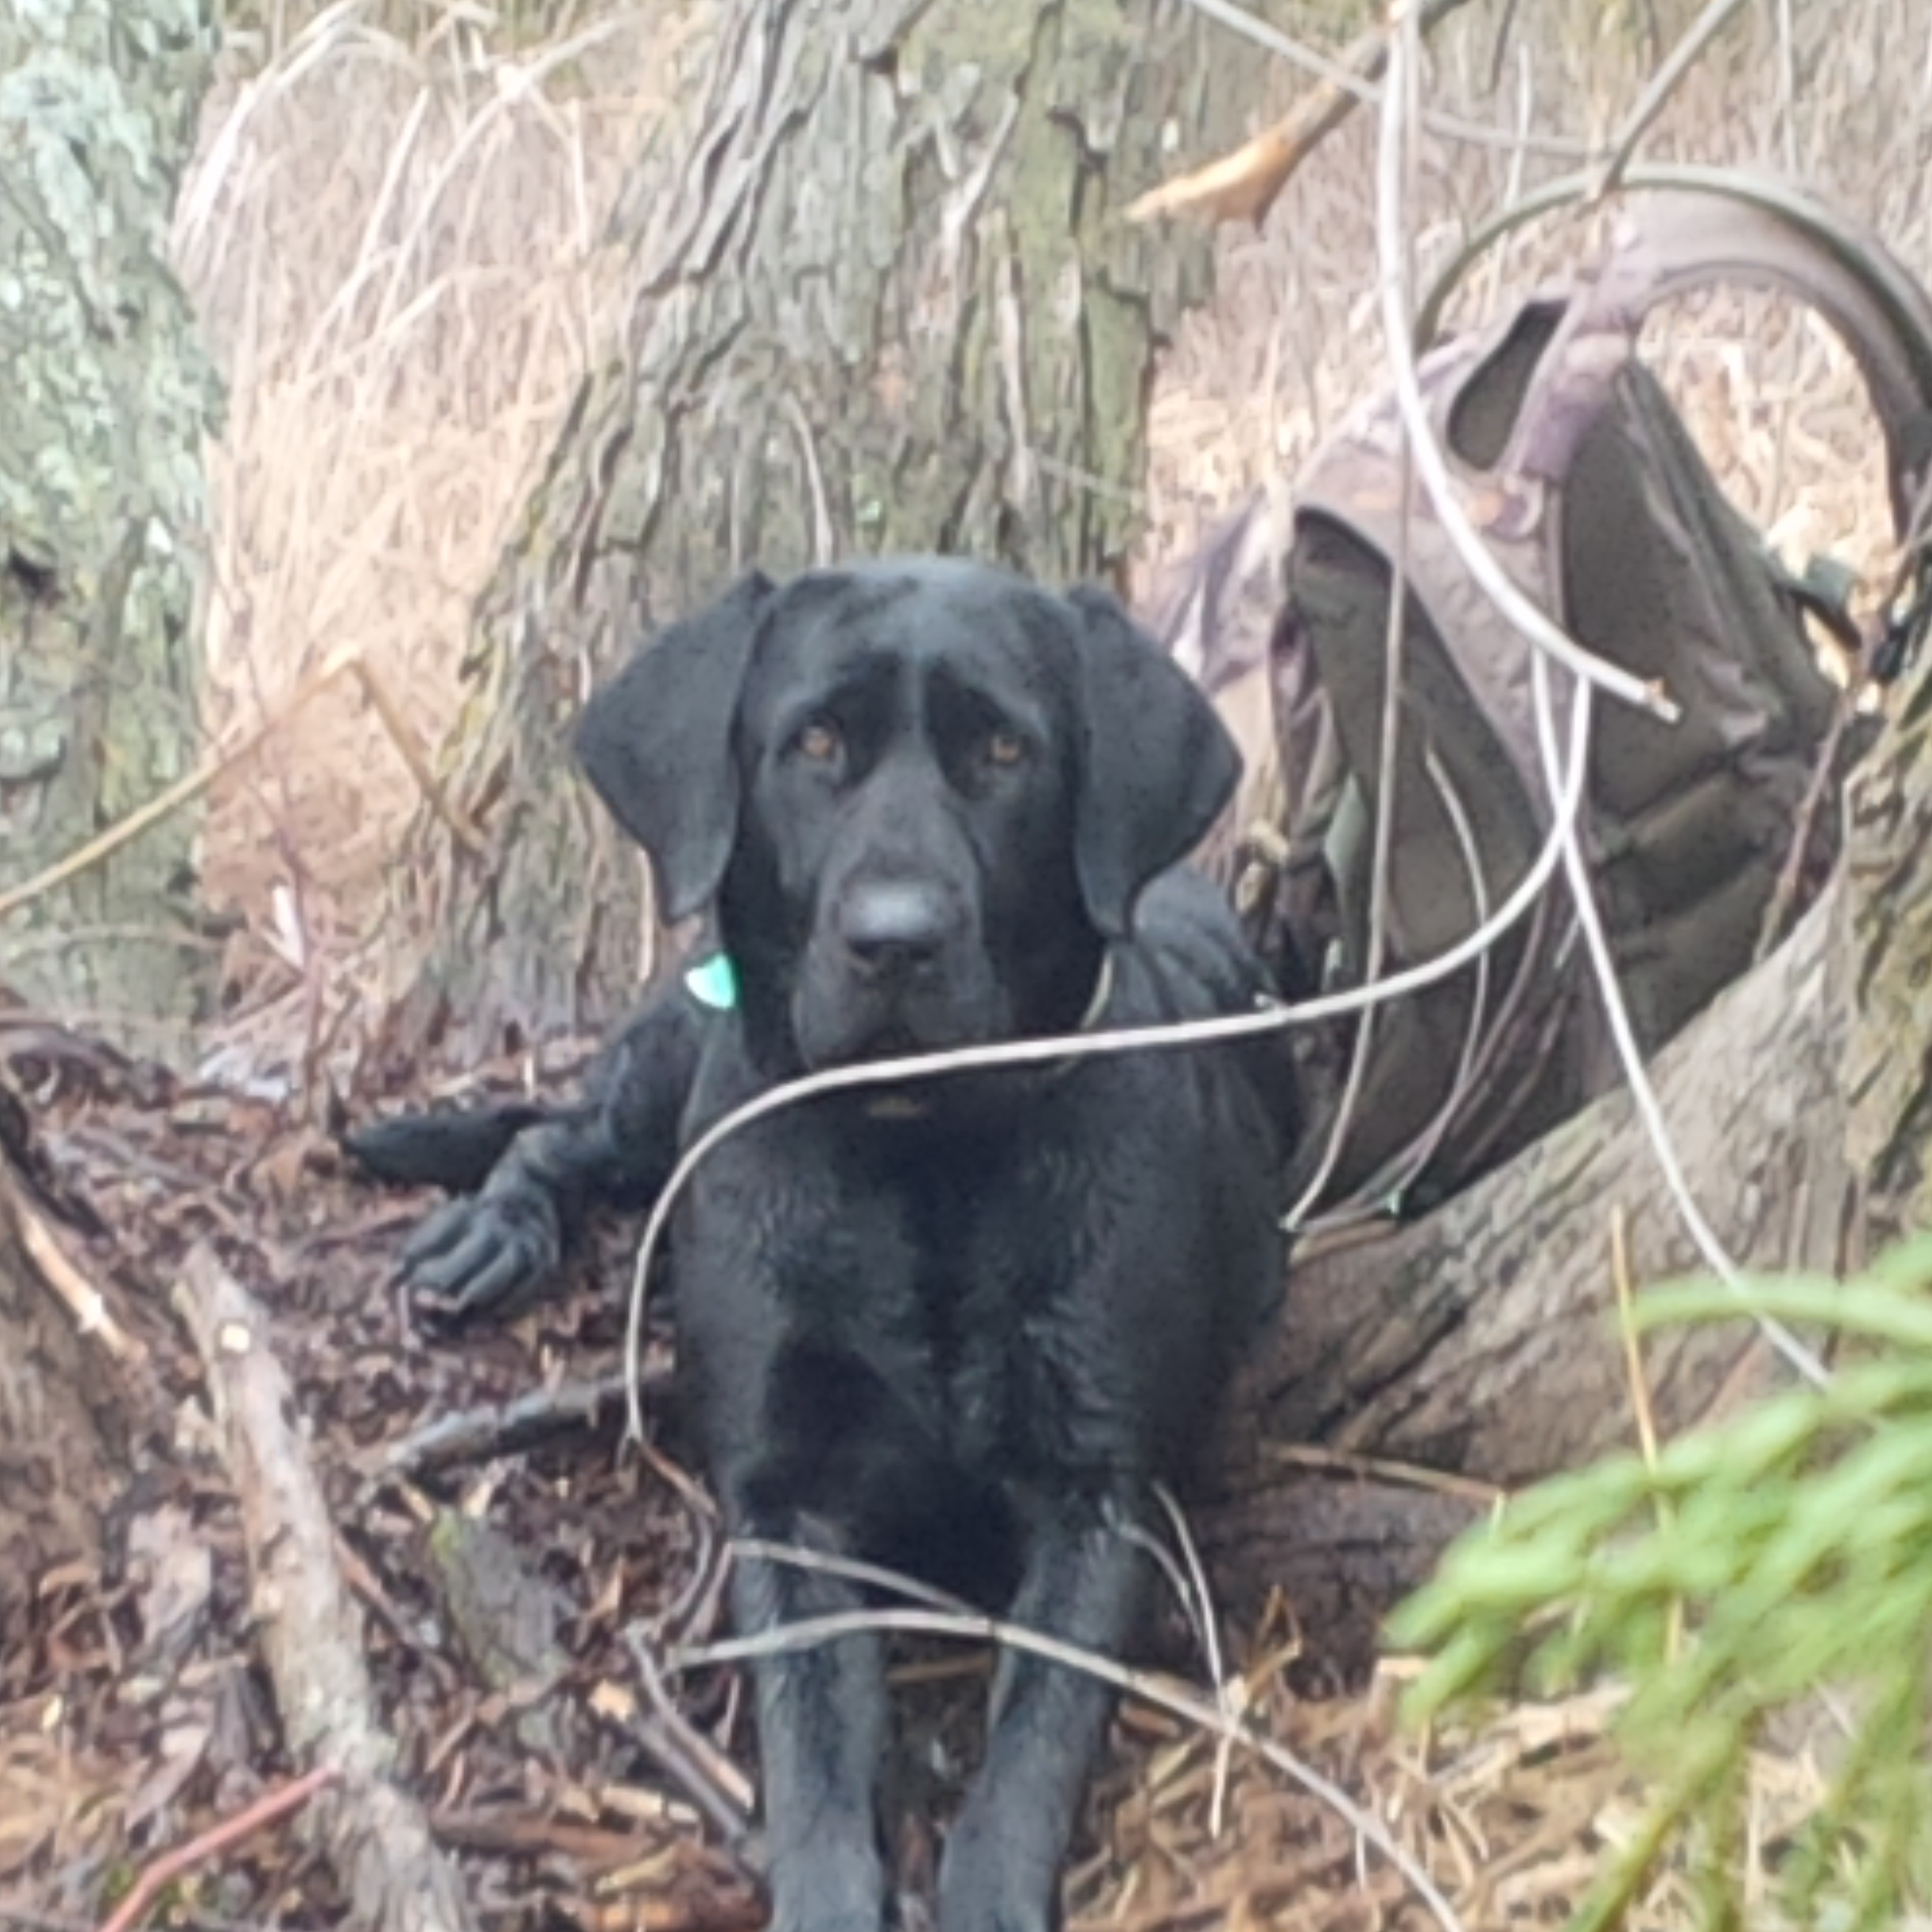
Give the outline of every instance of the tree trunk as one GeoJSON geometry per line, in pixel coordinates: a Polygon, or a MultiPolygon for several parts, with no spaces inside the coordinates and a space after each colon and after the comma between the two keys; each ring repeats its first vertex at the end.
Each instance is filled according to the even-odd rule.
{"type": "Polygon", "coordinates": [[[425,820],[406,876],[435,956],[416,1012],[420,1027],[452,1017],[465,1052],[500,1046],[506,1035],[606,1020],[633,997],[649,921],[638,855],[623,848],[571,775],[564,733],[588,684],[641,632],[710,598],[753,562],[775,572],[854,553],[935,549],[1002,559],[1052,581],[1116,573],[1130,545],[1155,351],[1184,305],[1205,294],[1211,265],[1207,237],[1131,227],[1118,212],[1158,178],[1170,150],[1199,151],[1241,133],[1263,65],[1178,0],[994,0],[934,6],[923,0],[726,0],[702,105],[638,255],[626,353],[585,383],[526,522],[479,609],[475,713],[455,739],[459,795],[491,832],[496,856],[484,868],[425,820]]]}
{"type": "MultiPolygon", "coordinates": [[[[197,342],[187,304],[163,257],[167,224],[212,56],[215,36],[203,0],[0,0],[0,357],[8,373],[0,388],[0,897],[145,800],[189,767],[197,739],[198,646],[191,560],[202,513],[201,443],[218,416],[218,384],[197,342]]],[[[185,923],[196,826],[179,814],[0,920],[0,983],[24,998],[165,1051],[182,1050],[205,972],[185,923]]]]}
{"type": "MultiPolygon", "coordinates": [[[[1288,1593],[1321,1649],[1357,1664],[1372,1639],[1372,1616],[1423,1578],[1447,1539],[1485,1507],[1479,1485],[1515,1486],[1637,1442],[1634,1399],[1616,1326],[1611,1227],[1619,1215],[1627,1227],[1633,1286],[1703,1270],[1629,1095],[1614,1091],[1432,1215],[1353,1245],[1307,1252],[1290,1267],[1284,1321],[1235,1402],[1203,1533],[1234,1603],[1250,1612],[1276,1588],[1288,1593]]],[[[1932,662],[1917,666],[1898,715],[1849,788],[1846,857],[1833,882],[1787,942],[1657,1054],[1650,1070],[1690,1190],[1727,1251],[1747,1270],[1840,1271],[1932,1218],[1932,1005],[1924,992],[1932,920],[1932,662]]],[[[1648,1334],[1642,1342],[1646,1400],[1662,1435],[1722,1411],[1784,1373],[1760,1332],[1744,1320],[1648,1334]]]]}
{"type": "MultiPolygon", "coordinates": [[[[201,516],[201,444],[218,414],[218,390],[163,253],[167,223],[215,47],[211,19],[199,0],[0,0],[0,350],[7,373],[0,388],[0,900],[188,769],[197,741],[198,650],[191,558],[201,516]]],[[[125,1396],[48,1282],[47,1237],[0,1138],[0,1612],[52,1562],[95,1556],[103,1507],[126,1462],[125,1396]]],[[[195,826],[178,816],[0,918],[0,990],[169,1056],[184,1050],[203,975],[183,921],[195,826]]]]}

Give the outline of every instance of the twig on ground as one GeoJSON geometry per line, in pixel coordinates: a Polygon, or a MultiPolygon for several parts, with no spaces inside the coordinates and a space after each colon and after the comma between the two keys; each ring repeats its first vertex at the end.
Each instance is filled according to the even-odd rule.
{"type": "MultiPolygon", "coordinates": [[[[653,1621],[655,1632],[661,1635],[714,1627],[728,1570],[729,1556],[721,1535],[717,1507],[702,1485],[671,1457],[646,1440],[633,1444],[642,1462],[667,1483],[685,1510],[695,1544],[687,1580],[676,1595],[653,1621]]],[[[630,1379],[624,1377],[627,1395],[630,1379]]]]}
{"type": "Polygon", "coordinates": [[[742,1772],[687,1719],[672,1697],[653,1648],[642,1632],[630,1629],[625,1634],[648,1708],[642,1715],[635,1733],[646,1748],[717,1830],[732,1857],[753,1876],[763,1878],[762,1866],[744,1843],[756,1795],[742,1772]]]}
{"type": "Polygon", "coordinates": [[[118,1362],[136,1365],[145,1361],[147,1351],[116,1321],[103,1294],[71,1260],[12,1173],[6,1159],[0,1156],[0,1223],[11,1221],[21,1248],[46,1286],[69,1309],[82,1337],[95,1337],[118,1362]]]}
{"type": "MultiPolygon", "coordinates": [[[[1128,221],[1141,223],[1170,214],[1199,213],[1214,221],[1249,220],[1260,226],[1291,178],[1325,139],[1361,104],[1365,94],[1333,77],[1324,77],[1280,122],[1229,155],[1160,185],[1138,198],[1125,212],[1128,221]]],[[[1381,28],[1372,28],[1354,39],[1336,58],[1335,66],[1366,84],[1381,78],[1387,60],[1388,36],[1381,28]]],[[[1422,29],[1427,32],[1466,0],[1424,0],[1422,29]]]]}
{"type": "Polygon", "coordinates": [[[267,1324],[260,1309],[205,1245],[197,1245],[183,1263],[174,1300],[201,1355],[242,1517],[263,1650],[291,1754],[331,1767],[338,1778],[326,1797],[305,1815],[349,1893],[351,1920],[369,1932],[470,1932],[474,1923],[455,1873],[436,1844],[421,1808],[391,1780],[395,1744],[377,1723],[373,1690],[361,1649],[360,1618],[335,1561],[334,1533],[318,1480],[295,1425],[296,1405],[286,1376],[267,1344],[267,1324]]]}
{"type": "Polygon", "coordinates": [[[505,1807],[491,1809],[438,1809],[431,1819],[437,1839],[453,1846],[500,1856],[559,1855],[593,1866],[610,1866],[637,1855],[640,1844],[635,1835],[559,1818],[544,1811],[505,1807]]]}
{"type": "Polygon", "coordinates": [[[411,732],[361,652],[338,654],[299,683],[284,701],[230,747],[212,754],[200,766],[62,859],[24,882],[0,893],[0,919],[5,919],[101,861],[206,791],[232,769],[251,758],[276,732],[344,676],[352,677],[363,690],[403,761],[423,789],[427,803],[455,837],[473,854],[485,849],[480,835],[455,808],[431,773],[411,732]]]}
{"type": "MultiPolygon", "coordinates": [[[[358,1459],[365,1473],[376,1478],[412,1477],[522,1452],[565,1433],[594,1432],[621,1411],[627,1379],[620,1372],[590,1382],[568,1382],[553,1388],[538,1390],[507,1402],[475,1408],[444,1416],[392,1441],[373,1446],[358,1459]]],[[[645,1375],[646,1388],[653,1392],[669,1381],[668,1371],[653,1370],[645,1375]]]]}
{"type": "MultiPolygon", "coordinates": [[[[1419,1863],[1380,1818],[1290,1751],[1208,1701],[1160,1678],[1003,1619],[970,1613],[902,1607],[837,1613],[781,1624],[758,1634],[683,1649],[670,1655],[668,1668],[676,1672],[813,1648],[853,1634],[900,1632],[994,1643],[1080,1672],[1254,1753],[1335,1813],[1364,1840],[1381,1853],[1410,1885],[1445,1932],[1462,1932],[1455,1910],[1419,1863]]],[[[834,1567],[818,1552],[787,1552],[781,1547],[765,1545],[767,1559],[790,1559],[795,1553],[814,1567],[834,1567]]]]}
{"type": "Polygon", "coordinates": [[[267,1793],[239,1813],[214,1825],[147,1866],[125,1897],[101,1926],[99,1932],[129,1932],[140,1923],[164,1886],[255,1833],[296,1812],[337,1775],[332,1765],[320,1765],[267,1793]]]}

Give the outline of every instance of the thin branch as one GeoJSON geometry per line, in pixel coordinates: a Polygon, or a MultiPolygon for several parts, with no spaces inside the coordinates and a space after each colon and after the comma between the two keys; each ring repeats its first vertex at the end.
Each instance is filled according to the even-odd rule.
{"type": "MultiPolygon", "coordinates": [[[[626,1379],[620,1373],[587,1383],[573,1382],[534,1392],[508,1402],[470,1409],[442,1417],[391,1442],[375,1445],[357,1458],[364,1472],[376,1477],[410,1476],[522,1451],[563,1433],[593,1431],[618,1407],[623,1396],[626,1379]]],[[[668,1383],[668,1371],[649,1375],[646,1385],[653,1391],[668,1383]]]]}
{"type": "Polygon", "coordinates": [[[1610,157],[1601,170],[1595,190],[1598,198],[1616,190],[1643,135],[1662,110],[1673,92],[1714,38],[1743,3],[1743,0],[1712,0],[1651,79],[1619,131],[1610,157]]]}
{"type": "Polygon", "coordinates": [[[294,1393],[270,1344],[264,1312],[204,1243],[197,1243],[181,1264],[173,1299],[198,1349],[240,1513],[260,1642],[290,1752],[337,1773],[328,1799],[306,1819],[348,1893],[350,1921],[373,1932],[468,1932],[475,1923],[455,1870],[434,1843],[421,1808],[391,1777],[397,1747],[380,1724],[356,1611],[335,1555],[335,1538],[320,1481],[300,1432],[294,1393]]]}
{"type": "Polygon", "coordinates": [[[829,1552],[757,1537],[733,1537],[728,1546],[732,1557],[764,1561],[887,1590],[923,1607],[947,1616],[969,1618],[978,1614],[966,1601],[907,1574],[885,1566],[829,1552]]]}
{"type": "MultiPolygon", "coordinates": [[[[1361,104],[1378,104],[1383,90],[1347,64],[1357,49],[1353,46],[1338,60],[1290,37],[1230,0],[1187,0],[1198,12],[1302,69],[1361,104]]],[[[1517,133],[1434,111],[1425,116],[1424,125],[1431,133],[1482,147],[1507,150],[1523,138],[1517,133]]],[[[1532,137],[1529,141],[1533,152],[1556,159],[1589,159],[1597,152],[1584,143],[1559,137],[1532,137]]],[[[1425,0],[1425,5],[1448,9],[1443,0],[1425,0]]]]}
{"type": "Polygon", "coordinates": [[[1433,511],[1471,576],[1500,612],[1538,653],[1631,706],[1671,723],[1677,722],[1680,710],[1662,688],[1605,661],[1576,642],[1514,582],[1480,537],[1458,493],[1440,447],[1429,429],[1410,331],[1409,282],[1402,242],[1405,198],[1401,173],[1406,144],[1401,84],[1410,69],[1417,22],[1412,0],[1398,0],[1391,17],[1395,30],[1383,99],[1381,139],[1376,175],[1378,249],[1381,305],[1395,398],[1408,434],[1414,464],[1433,511]]]}
{"type": "MultiPolygon", "coordinates": [[[[1344,47],[1334,66],[1362,84],[1358,88],[1326,76],[1277,124],[1230,154],[1160,185],[1137,199],[1124,212],[1126,220],[1139,224],[1165,215],[1202,211],[1215,220],[1249,219],[1259,226],[1294,175],[1320,145],[1374,92],[1371,84],[1382,77],[1387,59],[1387,35],[1373,28],[1344,47]]],[[[1428,32],[1466,0],[1424,0],[1423,31],[1428,32]]]]}
{"type": "MultiPolygon", "coordinates": [[[[1659,1441],[1635,1318],[1634,1295],[1628,1249],[1627,1221],[1620,1202],[1613,1206],[1610,1225],[1611,1272],[1633,1413],[1644,1465],[1655,1476],[1659,1441]]],[[[1666,1655],[1674,1662],[1682,1642],[1683,1600],[1673,1593],[1667,1609],[1666,1655]]],[[[1659,1492],[1653,1504],[1660,1530],[1668,1527],[1674,1511],[1669,1497],[1659,1492]]]]}
{"type": "Polygon", "coordinates": [[[1496,1483],[1396,1459],[1305,1443],[1270,1443],[1264,1445],[1267,1458],[1278,1464],[1325,1473],[1347,1475],[1359,1480],[1426,1491],[1491,1509],[1507,1500],[1509,1490],[1496,1483]]]}
{"type": "Polygon", "coordinates": [[[897,1632],[994,1643],[1081,1672],[1256,1754],[1334,1812],[1361,1838],[1379,1851],[1410,1885],[1446,1932],[1462,1932],[1462,1923],[1450,1902],[1380,1818],[1283,1747],[1258,1733],[1237,1715],[1226,1714],[1213,1703],[1176,1687],[1171,1683],[1012,1623],[990,1616],[908,1608],[837,1613],[784,1623],[749,1638],[736,1638],[680,1650],[667,1660],[676,1673],[811,1649],[851,1635],[897,1632]]]}
{"type": "Polygon", "coordinates": [[[338,1775],[333,1765],[320,1765],[268,1792],[234,1816],[219,1822],[148,1865],[121,1904],[101,1925],[100,1932],[129,1932],[142,1921],[159,1893],[169,1884],[260,1831],[297,1811],[338,1775]]]}
{"type": "Polygon", "coordinates": [[[1613,1208],[1610,1226],[1611,1270],[1633,1412],[1641,1450],[1646,1466],[1654,1472],[1659,1440],[1642,1357],[1642,1345],[1634,1324],[1634,1297],[1629,1256],[1627,1218],[1619,1203],[1613,1208]]]}
{"type": "MultiPolygon", "coordinates": [[[[1387,613],[1384,625],[1382,706],[1376,757],[1380,781],[1375,788],[1367,944],[1362,977],[1370,985],[1382,978],[1386,955],[1401,733],[1410,544],[1414,509],[1413,461],[1405,443],[1397,474],[1402,511],[1389,565],[1387,613]]],[[[1342,1155],[1368,1077],[1374,1050],[1377,1008],[1365,1010],[1351,1042],[1348,1068],[1320,1159],[1287,1215],[1285,1225],[1293,1230],[1301,1227],[1327,1189],[1342,1155]]],[[[1471,871],[1473,889],[1479,895],[1482,889],[1480,864],[1471,871]]]]}
{"type": "MultiPolygon", "coordinates": [[[[1220,1640],[1219,1623],[1205,1565],[1188,1518],[1177,1497],[1165,1484],[1155,1484],[1154,1492],[1170,1524],[1181,1550],[1191,1589],[1190,1608],[1199,1631],[1218,1709],[1230,1725],[1239,1718],[1240,1707],[1229,1686],[1220,1640]]],[[[1223,1829],[1228,1772],[1234,1743],[1225,1735],[1217,1742],[1209,1817],[1209,1834],[1218,1840],[1223,1829]]]]}
{"type": "Polygon", "coordinates": [[[480,834],[455,810],[429,770],[414,739],[380,681],[358,650],[336,656],[301,682],[290,695],[231,747],[215,753],[198,768],[59,861],[17,886],[0,893],[0,920],[6,918],[108,857],[155,825],[193,801],[232,769],[253,757],[272,735],[345,675],[357,680],[436,815],[467,849],[477,854],[485,849],[480,834]]]}
{"type": "Polygon", "coordinates": [[[410,727],[382,676],[365,654],[358,652],[346,665],[366,697],[430,808],[462,846],[474,857],[487,857],[489,848],[483,836],[452,800],[436,774],[414,730],[410,727]]]}
{"type": "Polygon", "coordinates": [[[624,1633],[648,1707],[638,1728],[646,1747],[742,1862],[747,1858],[744,1845],[755,1795],[743,1773],[684,1715],[670,1694],[653,1647],[643,1633],[631,1628],[624,1633]]]}
{"type": "MultiPolygon", "coordinates": [[[[1572,827],[1563,853],[1576,914],[1589,954],[1605,1016],[1626,1082],[1670,1193],[1703,1263],[1741,1300],[1747,1292],[1741,1271],[1705,1218],[1690,1187],[1634,1034],[1595,896],[1588,857],[1572,827]]],[[[1759,1310],[1751,1316],[1768,1340],[1801,1376],[1818,1387],[1829,1387],[1832,1378],[1824,1364],[1781,1321],[1759,1310]]],[[[1539,741],[1547,781],[1554,788],[1560,781],[1559,754],[1555,744],[1548,668],[1542,657],[1533,655],[1530,669],[1539,741]]]]}
{"type": "Polygon", "coordinates": [[[0,919],[6,917],[107,857],[159,822],[188,803],[260,748],[271,735],[350,668],[350,661],[346,657],[331,661],[303,681],[286,702],[227,750],[216,753],[200,766],[67,856],[21,884],[0,893],[0,919]]]}
{"type": "Polygon", "coordinates": [[[67,1255],[24,1190],[15,1182],[4,1157],[0,1157],[0,1222],[11,1220],[21,1248],[47,1287],[68,1308],[80,1335],[96,1337],[118,1362],[139,1365],[147,1359],[146,1348],[117,1322],[103,1295],[67,1255]]]}

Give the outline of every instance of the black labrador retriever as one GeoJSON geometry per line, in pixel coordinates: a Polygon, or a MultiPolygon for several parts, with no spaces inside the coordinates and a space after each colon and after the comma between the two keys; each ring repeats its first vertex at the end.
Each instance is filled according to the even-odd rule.
{"type": "MultiPolygon", "coordinates": [[[[444,1210],[411,1245],[409,1271],[459,1314],[500,1303],[553,1267],[574,1220],[594,1200],[641,1205],[661,1186],[676,1151],[729,1109],[794,1076],[885,1055],[1250,1012],[1270,989],[1215,889],[1178,866],[1230,796],[1239,759],[1208,703],[1105,593],[1055,594],[967,562],[914,559],[743,582],[707,612],[668,629],[589,705],[577,744],[593,785],[652,859],[668,917],[710,912],[722,952],[620,1037],[593,1101],[543,1125],[485,1121],[444,1165],[473,1179],[501,1151],[478,1197],[444,1210]]],[[[1215,1416],[1231,1365],[1275,1304],[1285,1264],[1283,1170],[1297,1120],[1290,1058],[1278,1036],[1061,1061],[807,1099],[728,1137],[697,1170],[672,1222],[672,1267],[681,1361],[710,1477],[735,1536],[897,1567],[1069,1643],[1113,1655],[1131,1643],[1151,1594],[1151,1492],[1181,1472],[1215,1416]]],[[[786,1932],[876,1932],[889,1909],[875,1793],[888,1715],[881,1642],[863,1634],[758,1664],[757,1703],[776,1922],[786,1932]]],[[[1010,1652],[996,1676],[984,1760],[947,1840],[938,1879],[942,1932],[1039,1932],[1057,1920],[1058,1875],[1112,1698],[1074,1670],[1010,1652]]],[[[747,1556],[735,1566],[731,1608],[743,1633],[861,1606],[860,1588],[841,1575],[747,1556]]]]}

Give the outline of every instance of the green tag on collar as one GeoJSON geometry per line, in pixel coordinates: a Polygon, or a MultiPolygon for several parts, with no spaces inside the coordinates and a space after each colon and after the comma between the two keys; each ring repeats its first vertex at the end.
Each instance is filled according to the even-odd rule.
{"type": "Polygon", "coordinates": [[[687,969],[683,979],[687,990],[700,1004],[717,1011],[729,1011],[736,1007],[738,999],[738,980],[734,964],[728,955],[721,953],[710,956],[687,969]]]}

